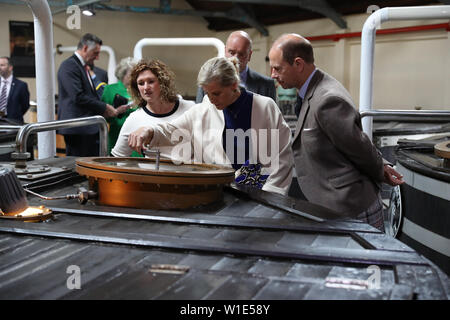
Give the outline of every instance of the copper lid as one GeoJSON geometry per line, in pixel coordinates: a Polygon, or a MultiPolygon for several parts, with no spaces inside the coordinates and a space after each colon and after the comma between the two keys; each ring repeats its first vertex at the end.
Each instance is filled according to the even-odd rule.
{"type": "Polygon", "coordinates": [[[89,158],[78,158],[76,161],[76,169],[79,174],[92,177],[107,179],[118,179],[131,182],[166,184],[226,184],[234,181],[234,169],[218,165],[197,163],[193,164],[177,164],[168,159],[161,159],[158,171],[155,167],[155,160],[150,158],[91,157],[89,158]]]}

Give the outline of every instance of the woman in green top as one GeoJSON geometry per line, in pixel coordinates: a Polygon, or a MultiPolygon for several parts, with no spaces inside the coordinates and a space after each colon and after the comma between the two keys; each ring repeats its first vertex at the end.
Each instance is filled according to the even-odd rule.
{"type": "Polygon", "coordinates": [[[108,149],[108,154],[110,154],[111,150],[115,145],[122,126],[129,114],[137,109],[137,107],[129,105],[125,107],[123,104],[127,104],[126,100],[130,101],[130,96],[127,90],[130,82],[130,76],[132,68],[136,65],[137,61],[131,57],[128,57],[121,60],[117,66],[115,71],[115,75],[119,81],[115,84],[105,85],[101,100],[117,108],[118,106],[128,108],[125,112],[116,117],[106,119],[109,124],[108,149]],[[119,97],[115,96],[119,95],[119,97]]]}

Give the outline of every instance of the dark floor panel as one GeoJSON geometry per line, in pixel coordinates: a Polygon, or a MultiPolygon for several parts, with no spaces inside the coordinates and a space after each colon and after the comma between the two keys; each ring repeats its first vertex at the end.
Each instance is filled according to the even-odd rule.
{"type": "Polygon", "coordinates": [[[353,289],[330,288],[323,285],[315,285],[305,294],[304,299],[307,300],[347,300],[351,299],[364,300],[385,300],[389,298],[390,294],[390,288],[377,290],[371,289],[363,290],[353,289]]]}
{"type": "Polygon", "coordinates": [[[248,300],[253,298],[257,293],[269,280],[262,278],[251,277],[245,276],[234,276],[206,297],[204,298],[215,300],[248,300]]]}
{"type": "Polygon", "coordinates": [[[296,249],[300,247],[305,247],[309,246],[315,241],[318,236],[318,234],[310,233],[301,233],[285,232],[284,235],[276,244],[277,247],[285,248],[296,249]]]}
{"type": "Polygon", "coordinates": [[[403,266],[396,266],[396,273],[399,281],[403,284],[409,285],[414,288],[414,293],[417,295],[418,299],[445,299],[445,290],[441,283],[436,275],[436,273],[429,268],[421,266],[412,266],[407,265],[403,266]]]}
{"type": "Polygon", "coordinates": [[[180,263],[178,264],[188,266],[191,268],[199,269],[204,270],[208,270],[212,266],[222,259],[222,256],[218,255],[214,255],[198,254],[190,253],[178,262],[180,263]]]}
{"type": "Polygon", "coordinates": [[[150,299],[164,291],[172,284],[179,280],[184,275],[152,273],[149,269],[143,268],[139,268],[129,265],[123,265],[118,268],[109,272],[109,277],[100,282],[94,287],[86,289],[75,296],[68,295],[64,298],[69,299],[118,299],[122,300],[127,299],[150,299]]]}
{"type": "Polygon", "coordinates": [[[254,299],[263,300],[284,300],[291,299],[298,300],[303,299],[304,295],[310,290],[311,284],[296,282],[289,281],[271,280],[254,296],[254,299]]]}
{"type": "Polygon", "coordinates": [[[66,267],[71,264],[64,264],[72,256],[82,251],[86,250],[87,246],[82,246],[66,243],[61,243],[55,247],[45,252],[16,265],[14,267],[4,270],[0,274],[0,299],[6,299],[10,297],[17,299],[32,298],[33,293],[33,289],[38,289],[37,296],[34,297],[40,299],[45,298],[46,291],[42,289],[48,287],[49,284],[46,280],[46,276],[52,276],[51,284],[59,281],[61,285],[65,284],[67,278],[66,267]],[[49,270],[53,268],[58,270],[57,274],[51,274],[49,270]],[[63,266],[60,265],[64,262],[63,266]]]}
{"type": "Polygon", "coordinates": [[[246,230],[233,230],[227,229],[229,230],[224,230],[214,237],[214,240],[227,242],[246,243],[247,243],[247,239],[251,236],[252,231],[246,230]]]}
{"type": "MultiPolygon", "coordinates": [[[[326,235],[318,235],[316,239],[311,243],[311,247],[321,247],[342,248],[346,248],[351,238],[347,236],[340,236],[332,235],[334,236],[326,235]]],[[[362,249],[362,247],[359,248],[362,249]]]]}
{"type": "Polygon", "coordinates": [[[193,227],[192,225],[192,227],[188,229],[183,233],[180,236],[184,238],[195,239],[210,239],[214,238],[219,235],[218,234],[222,232],[222,229],[217,227],[198,227],[200,226],[193,227]]]}
{"type": "Polygon", "coordinates": [[[3,261],[7,260],[8,256],[2,256],[12,252],[14,255],[14,251],[18,250],[22,250],[28,246],[32,245],[33,239],[25,238],[10,237],[6,237],[2,239],[1,238],[0,247],[0,257],[3,261]]]}
{"type": "Polygon", "coordinates": [[[237,217],[242,217],[253,210],[255,206],[255,202],[251,200],[247,199],[236,199],[232,204],[216,213],[216,215],[222,216],[237,217]]]}
{"type": "Polygon", "coordinates": [[[261,205],[255,205],[253,209],[246,214],[245,217],[264,218],[273,218],[279,211],[269,207],[261,205]]]}
{"type": "Polygon", "coordinates": [[[263,276],[284,276],[291,268],[293,264],[292,262],[283,262],[263,260],[261,259],[257,261],[253,267],[249,269],[249,272],[252,273],[259,274],[263,276]]]}
{"type": "Polygon", "coordinates": [[[256,258],[249,258],[243,259],[242,257],[240,258],[228,257],[224,257],[216,263],[217,264],[212,265],[210,269],[216,271],[220,271],[237,272],[246,273],[256,262],[256,258]]]}
{"type": "Polygon", "coordinates": [[[385,250],[393,250],[405,252],[405,251],[414,252],[414,250],[405,244],[386,234],[379,235],[364,233],[357,233],[357,235],[361,237],[365,240],[371,243],[376,249],[385,250]]]}
{"type": "Polygon", "coordinates": [[[171,286],[169,286],[167,290],[155,298],[162,299],[174,299],[183,300],[187,299],[192,300],[196,300],[203,299],[229,279],[231,278],[231,275],[214,273],[196,272],[189,272],[189,274],[185,276],[171,286]]]}
{"type": "MultiPolygon", "coordinates": [[[[21,246],[15,248],[15,249],[0,256],[3,262],[0,266],[0,273],[7,272],[11,271],[8,269],[16,269],[30,261],[30,259],[38,259],[44,255],[47,255],[54,250],[61,246],[61,242],[50,243],[40,240],[36,240],[34,241],[25,243],[21,246]]],[[[20,238],[16,239],[20,242],[20,238]]]]}
{"type": "Polygon", "coordinates": [[[249,237],[247,239],[247,243],[252,244],[267,244],[273,246],[273,243],[277,243],[284,235],[284,232],[280,231],[265,231],[254,229],[255,230],[251,230],[249,237]]]}
{"type": "Polygon", "coordinates": [[[311,264],[305,264],[295,263],[290,270],[286,274],[287,277],[296,278],[306,278],[312,280],[310,281],[315,281],[319,279],[323,279],[328,276],[333,267],[329,265],[311,264]]]}

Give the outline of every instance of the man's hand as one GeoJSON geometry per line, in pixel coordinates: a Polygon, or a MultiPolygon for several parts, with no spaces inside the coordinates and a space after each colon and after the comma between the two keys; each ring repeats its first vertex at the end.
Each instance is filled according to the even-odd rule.
{"type": "Polygon", "coordinates": [[[131,108],[131,106],[127,104],[123,105],[122,105],[116,108],[116,109],[118,113],[118,115],[119,115],[125,112],[131,108]]]}
{"type": "Polygon", "coordinates": [[[150,143],[153,137],[153,129],[149,127],[142,127],[137,130],[131,133],[128,138],[128,143],[129,147],[138,152],[141,153],[144,146],[150,143]]]}
{"type": "Polygon", "coordinates": [[[106,118],[110,118],[118,116],[119,114],[116,109],[112,106],[108,104],[107,103],[105,111],[103,115],[106,118]]]}
{"type": "Polygon", "coordinates": [[[392,167],[389,165],[385,164],[384,167],[384,181],[385,183],[390,185],[393,186],[399,185],[404,183],[403,176],[392,167]]]}

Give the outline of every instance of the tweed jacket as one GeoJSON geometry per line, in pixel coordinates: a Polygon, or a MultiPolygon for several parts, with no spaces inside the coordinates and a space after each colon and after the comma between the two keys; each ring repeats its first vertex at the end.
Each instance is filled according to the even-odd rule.
{"type": "Polygon", "coordinates": [[[301,190],[309,201],[332,209],[346,217],[355,217],[364,211],[375,201],[378,195],[380,185],[383,180],[383,160],[380,153],[362,130],[361,119],[347,90],[335,79],[326,73],[318,69],[310,82],[302,104],[293,140],[293,148],[295,163],[295,169],[301,190]]]}

